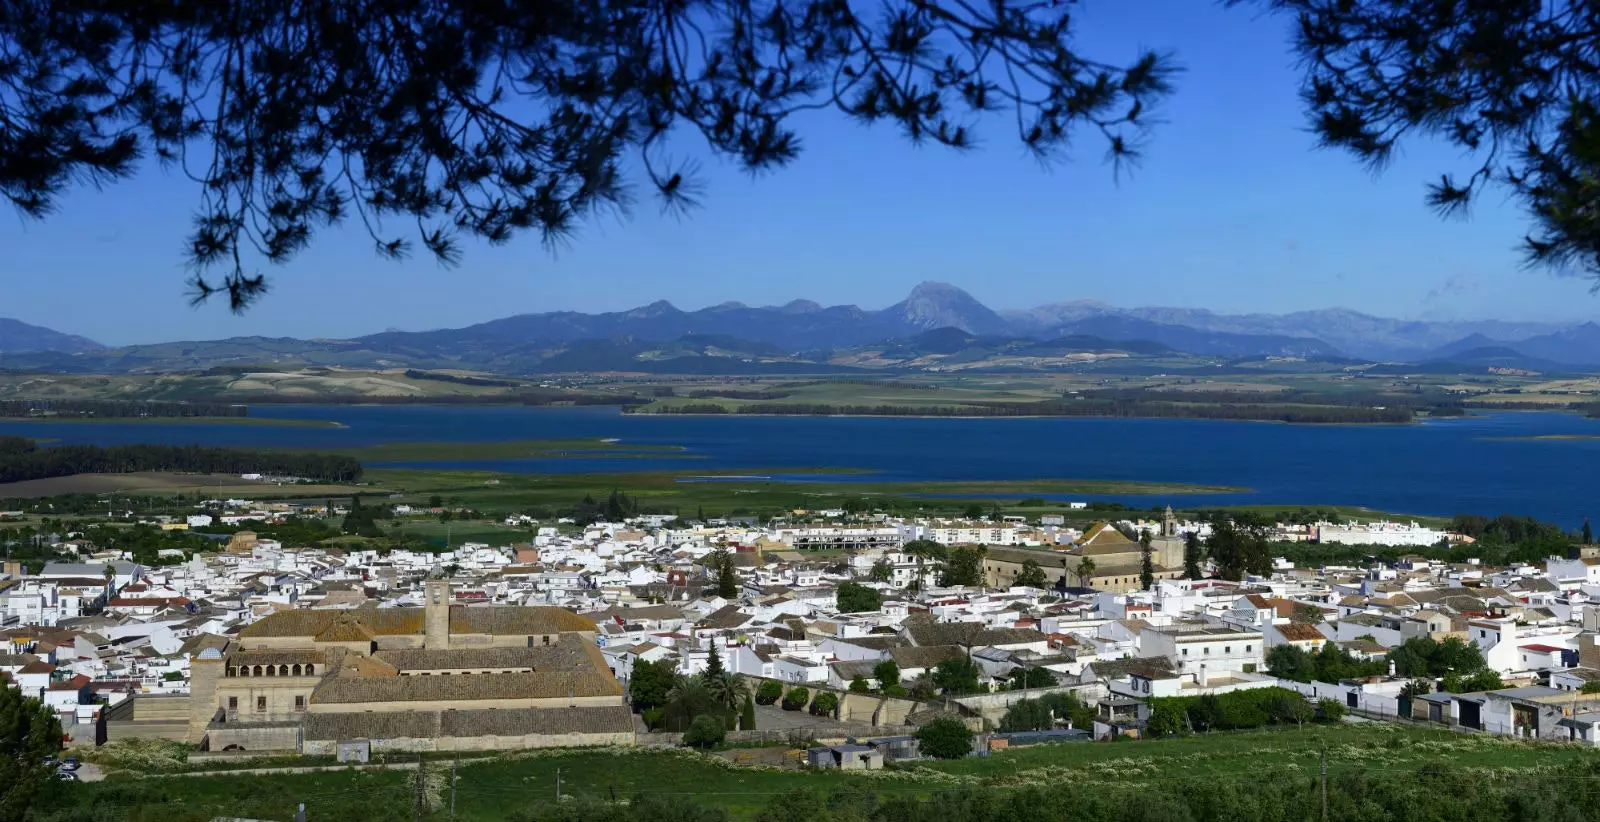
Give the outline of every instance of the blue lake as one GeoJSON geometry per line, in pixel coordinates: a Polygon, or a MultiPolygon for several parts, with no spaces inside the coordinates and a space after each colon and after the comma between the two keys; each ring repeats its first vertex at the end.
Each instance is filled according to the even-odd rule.
{"type": "MultiPolygon", "coordinates": [[[[871,480],[947,480],[1061,478],[1142,480],[1247,487],[1249,494],[1184,495],[1186,504],[1342,504],[1421,514],[1481,513],[1531,515],[1575,529],[1586,515],[1600,512],[1600,440],[1516,440],[1541,435],[1600,436],[1600,421],[1557,412],[1496,413],[1403,426],[1319,426],[1198,420],[846,418],[625,416],[613,409],[425,406],[252,407],[253,416],[338,421],[342,428],[158,424],[0,423],[0,433],[79,443],[120,444],[144,442],[249,447],[331,448],[411,441],[487,441],[616,436],[622,443],[683,445],[692,458],[560,459],[432,463],[428,466],[538,473],[676,471],[687,477],[718,471],[778,476],[803,467],[867,468],[871,480]]],[[[1164,497],[1076,497],[1146,505],[1168,501],[1164,497]]]]}

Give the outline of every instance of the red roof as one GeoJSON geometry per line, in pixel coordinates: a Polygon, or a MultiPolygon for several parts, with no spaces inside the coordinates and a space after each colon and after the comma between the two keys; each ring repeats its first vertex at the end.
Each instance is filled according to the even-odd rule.
{"type": "Polygon", "coordinates": [[[165,598],[161,597],[137,598],[115,597],[107,603],[107,607],[164,606],[168,605],[185,606],[191,604],[191,600],[185,597],[175,597],[165,598]]]}
{"type": "Polygon", "coordinates": [[[1520,647],[1525,650],[1529,650],[1542,653],[1556,653],[1566,649],[1558,647],[1542,644],[1530,644],[1521,646],[1520,647]]]}
{"type": "Polygon", "coordinates": [[[56,670],[56,666],[50,664],[45,662],[36,660],[21,667],[18,671],[19,674],[28,674],[51,673],[56,670]]]}

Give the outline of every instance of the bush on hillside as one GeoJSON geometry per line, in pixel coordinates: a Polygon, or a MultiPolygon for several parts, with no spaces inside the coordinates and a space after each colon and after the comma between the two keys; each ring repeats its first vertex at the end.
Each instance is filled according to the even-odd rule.
{"type": "Polygon", "coordinates": [[[783,688],[781,683],[769,680],[763,682],[758,688],[755,695],[755,701],[761,705],[773,705],[783,696],[783,688]]]}
{"type": "Polygon", "coordinates": [[[782,705],[783,710],[792,711],[797,711],[805,708],[810,700],[810,694],[809,690],[803,687],[798,687],[789,691],[783,696],[782,705]]]}

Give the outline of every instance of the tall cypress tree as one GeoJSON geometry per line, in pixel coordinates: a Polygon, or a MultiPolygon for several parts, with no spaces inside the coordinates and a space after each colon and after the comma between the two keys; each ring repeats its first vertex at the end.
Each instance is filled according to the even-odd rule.
{"type": "Polygon", "coordinates": [[[1201,558],[1201,551],[1197,533],[1192,532],[1186,533],[1184,555],[1185,578],[1192,580],[1201,579],[1202,574],[1200,566],[1201,558]]]}
{"type": "Polygon", "coordinates": [[[1150,533],[1142,530],[1139,539],[1141,557],[1140,574],[1141,589],[1149,591],[1153,586],[1155,576],[1154,572],[1153,555],[1150,533]]]}
{"type": "Polygon", "coordinates": [[[1583,544],[1587,545],[1593,543],[1593,535],[1591,525],[1587,517],[1585,517],[1582,527],[1581,534],[1583,544]]]}

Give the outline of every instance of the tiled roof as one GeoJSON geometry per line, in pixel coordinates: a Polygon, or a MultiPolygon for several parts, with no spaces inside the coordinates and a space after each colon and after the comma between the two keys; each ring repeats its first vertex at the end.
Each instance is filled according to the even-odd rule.
{"type": "Polygon", "coordinates": [[[573,635],[564,635],[556,645],[547,646],[521,647],[395,650],[379,651],[374,657],[395,666],[400,672],[434,670],[494,669],[570,670],[589,666],[583,640],[573,635]]]}
{"type": "Polygon", "coordinates": [[[960,648],[952,645],[924,646],[894,648],[888,652],[899,668],[906,669],[931,668],[945,661],[963,658],[964,654],[960,648]]]}
{"type": "Polygon", "coordinates": [[[635,729],[634,719],[628,709],[622,706],[551,709],[456,710],[441,712],[312,713],[307,715],[304,727],[305,738],[316,740],[429,738],[452,737],[551,735],[578,733],[632,733],[635,729]]]}
{"type": "Polygon", "coordinates": [[[339,677],[326,680],[313,693],[311,701],[316,704],[433,701],[463,701],[537,699],[556,699],[567,697],[620,696],[623,692],[615,679],[594,671],[554,671],[542,673],[478,674],[451,676],[354,677],[339,677]]]}
{"type": "Polygon", "coordinates": [[[1314,626],[1305,624],[1292,623],[1283,625],[1273,626],[1285,640],[1292,642],[1315,641],[1326,641],[1327,637],[1314,626]]]}
{"type": "Polygon", "coordinates": [[[249,665],[281,665],[308,664],[325,665],[328,661],[327,655],[320,651],[308,650],[250,650],[233,652],[226,657],[228,666],[249,665]]]}
{"type": "MultiPolygon", "coordinates": [[[[359,608],[345,611],[313,610],[285,610],[276,612],[241,630],[239,638],[290,637],[318,637],[340,618],[352,619],[373,636],[421,634],[424,630],[425,614],[422,608],[359,608]]],[[[504,606],[479,607],[453,606],[451,610],[450,630],[452,634],[537,635],[567,632],[592,632],[597,629],[593,621],[559,608],[504,606]]]]}

